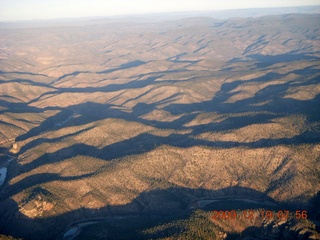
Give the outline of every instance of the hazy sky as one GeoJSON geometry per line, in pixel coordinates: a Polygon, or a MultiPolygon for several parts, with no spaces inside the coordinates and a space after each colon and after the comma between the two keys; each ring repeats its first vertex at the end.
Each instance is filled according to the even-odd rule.
{"type": "Polygon", "coordinates": [[[294,6],[315,5],[320,5],[320,0],[0,0],[0,21],[23,20],[62,18],[77,17],[100,16],[106,16],[132,14],[163,12],[186,11],[195,10],[205,10],[251,8],[274,7],[294,6]]]}

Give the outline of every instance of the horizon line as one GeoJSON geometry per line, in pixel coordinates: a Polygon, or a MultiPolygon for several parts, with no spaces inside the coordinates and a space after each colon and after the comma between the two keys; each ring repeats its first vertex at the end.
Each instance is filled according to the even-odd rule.
{"type": "MultiPolygon", "coordinates": [[[[63,17],[41,18],[28,19],[6,20],[0,20],[0,23],[10,23],[43,22],[68,21],[81,20],[92,20],[105,19],[109,18],[112,19],[117,18],[122,19],[120,18],[146,17],[164,15],[175,14],[173,15],[184,14],[196,14],[216,12],[237,11],[259,10],[270,9],[279,9],[302,8],[307,8],[316,7],[320,8],[320,4],[315,5],[281,6],[268,7],[238,8],[217,9],[203,10],[183,10],[169,11],[159,12],[137,13],[120,14],[105,15],[101,15],[79,16],[63,17]]],[[[297,15],[302,13],[296,12],[297,15]]],[[[318,14],[316,13],[308,13],[311,14],[318,14]]],[[[291,12],[286,14],[292,14],[291,12]]],[[[278,13],[273,15],[279,15],[278,13]]],[[[303,14],[308,14],[307,12],[303,14]]]]}

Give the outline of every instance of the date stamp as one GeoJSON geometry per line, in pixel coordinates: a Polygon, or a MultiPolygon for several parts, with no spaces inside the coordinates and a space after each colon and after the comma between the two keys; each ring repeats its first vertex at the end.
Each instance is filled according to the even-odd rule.
{"type": "Polygon", "coordinates": [[[288,210],[270,211],[272,210],[246,210],[238,211],[234,210],[226,211],[218,211],[214,210],[213,212],[212,219],[215,220],[222,220],[231,219],[231,220],[239,218],[246,219],[254,219],[259,218],[266,219],[278,219],[285,220],[289,218],[290,217],[292,217],[298,220],[301,219],[306,219],[308,218],[308,214],[306,210],[298,210],[291,212],[288,210]]]}

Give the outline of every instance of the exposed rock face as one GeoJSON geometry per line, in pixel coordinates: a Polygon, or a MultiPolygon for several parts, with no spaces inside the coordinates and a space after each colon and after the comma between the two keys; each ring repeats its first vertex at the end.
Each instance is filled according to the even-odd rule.
{"type": "Polygon", "coordinates": [[[10,153],[15,154],[17,154],[19,151],[18,144],[16,143],[14,143],[11,148],[10,151],[10,153]]]}
{"type": "Polygon", "coordinates": [[[15,142],[12,146],[12,147],[13,150],[17,150],[18,148],[18,144],[16,143],[15,142]]]}
{"type": "Polygon", "coordinates": [[[22,213],[32,219],[37,217],[41,217],[45,211],[49,211],[53,208],[53,204],[52,204],[48,202],[39,200],[40,201],[36,201],[32,204],[30,204],[21,208],[20,211],[22,213]]]}

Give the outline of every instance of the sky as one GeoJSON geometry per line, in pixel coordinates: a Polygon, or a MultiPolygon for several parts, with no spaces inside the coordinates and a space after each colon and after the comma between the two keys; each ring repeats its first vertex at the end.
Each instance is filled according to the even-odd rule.
{"type": "Polygon", "coordinates": [[[135,14],[184,11],[233,9],[254,8],[275,7],[298,6],[303,6],[320,5],[320,0],[0,0],[0,21],[31,20],[40,19],[70,18],[100,16],[109,16],[135,14]]]}

